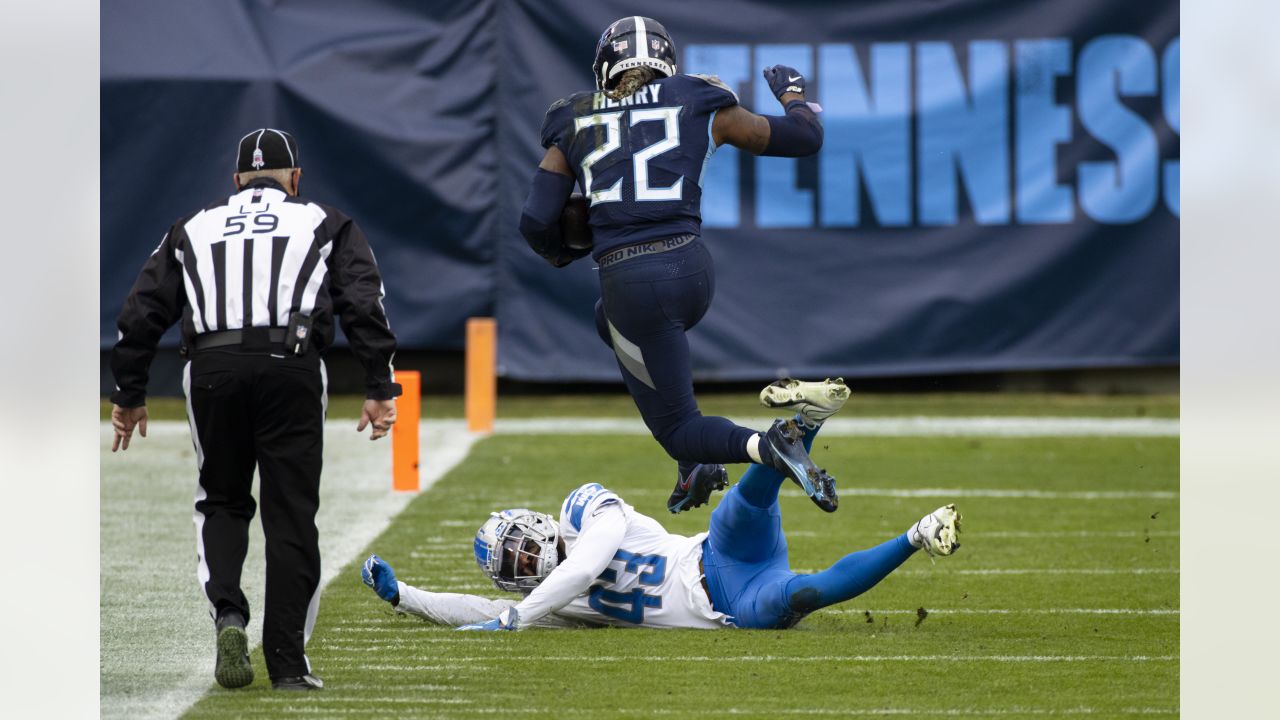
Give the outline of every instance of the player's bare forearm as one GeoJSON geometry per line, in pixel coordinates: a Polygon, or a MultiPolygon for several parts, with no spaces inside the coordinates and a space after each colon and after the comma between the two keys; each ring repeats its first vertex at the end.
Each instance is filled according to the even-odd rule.
{"type": "Polygon", "coordinates": [[[546,152],[538,167],[551,172],[572,177],[573,173],[564,154],[558,147],[553,145],[546,152]]]}
{"type": "Polygon", "coordinates": [[[770,135],[770,125],[764,117],[751,112],[738,104],[722,109],[716,113],[712,128],[712,137],[717,145],[728,144],[756,155],[761,154],[767,147],[770,135]]]}
{"type": "MultiPolygon", "coordinates": [[[[751,112],[740,106],[736,105],[721,110],[716,113],[712,128],[712,136],[717,145],[728,144],[756,155],[766,154],[774,135],[769,118],[751,112]]],[[[804,151],[814,151],[821,146],[820,133],[809,133],[817,138],[805,138],[803,142],[798,143],[794,153],[786,153],[792,156],[799,156],[812,153],[804,151]]],[[[785,106],[795,101],[804,101],[804,96],[798,93],[789,92],[783,94],[779,100],[785,106]]]]}

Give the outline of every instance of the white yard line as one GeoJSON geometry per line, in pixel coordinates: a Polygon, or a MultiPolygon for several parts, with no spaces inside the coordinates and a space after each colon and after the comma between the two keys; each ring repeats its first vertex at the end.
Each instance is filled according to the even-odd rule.
{"type": "MultiPolygon", "coordinates": [[[[1176,568],[1040,568],[1018,569],[999,568],[979,569],[966,569],[962,568],[952,570],[953,574],[966,575],[1141,575],[1154,574],[1158,575],[1173,574],[1179,574],[1180,570],[1176,568]]],[[[926,575],[928,572],[908,570],[903,574],[914,575],[912,574],[926,575]]]]}
{"type": "MultiPolygon", "coordinates": [[[[110,454],[111,425],[101,425],[101,711],[103,717],[170,718],[179,715],[211,687],[214,654],[212,624],[195,578],[192,506],[196,480],[195,459],[186,422],[151,422],[147,439],[135,437],[129,452],[110,454]]],[[[367,433],[354,432],[355,420],[343,419],[327,422],[319,517],[323,585],[365,548],[416,495],[391,492],[390,442],[369,442],[367,433]]],[[[476,439],[459,423],[428,423],[422,425],[421,484],[424,491],[465,458],[476,439]]],[[[250,552],[244,567],[243,584],[251,608],[250,637],[255,647],[260,641],[264,573],[263,542],[260,523],[251,524],[250,552]]],[[[324,624],[324,605],[320,607],[320,627],[324,624]]]]}
{"type": "Polygon", "coordinates": [[[982,531],[982,538],[1019,539],[1057,538],[1129,538],[1144,537],[1161,538],[1180,537],[1180,531],[1152,531],[1148,532],[1128,531],[1083,531],[982,531]]]}
{"type": "MultiPolygon", "coordinates": [[[[716,708],[716,715],[760,715],[866,717],[906,716],[933,717],[951,717],[1125,715],[1178,715],[1179,708],[1141,707],[1107,708],[1078,707],[1066,708],[1028,708],[1020,707],[998,708],[983,707],[961,708],[872,708],[862,709],[840,708],[771,708],[764,712],[758,707],[716,708]]],[[[407,698],[383,698],[377,702],[405,706],[419,706],[423,707],[465,705],[463,712],[469,715],[491,715],[600,716],[600,709],[563,707],[547,708],[521,706],[517,707],[473,707],[474,701],[460,698],[425,696],[419,699],[407,698]]],[[[369,699],[326,697],[324,707],[311,707],[296,699],[269,696],[261,699],[276,710],[305,715],[367,715],[369,699]],[[334,702],[359,705],[360,707],[333,708],[334,702]]],[[[617,717],[687,715],[689,710],[650,707],[636,710],[613,709],[617,717]]],[[[434,671],[448,668],[438,665],[417,665],[413,666],[387,666],[388,670],[434,671]]]]}
{"type": "MultiPolygon", "coordinates": [[[[751,663],[768,662],[837,662],[856,663],[911,662],[969,663],[976,662],[1011,663],[1142,662],[1178,662],[1178,655],[984,655],[962,654],[858,655],[815,655],[793,656],[758,655],[735,656],[677,655],[570,655],[518,657],[514,654],[496,654],[475,656],[449,656],[447,665],[490,665],[503,662],[527,663],[531,662],[609,663],[630,662],[638,663],[663,662],[689,663],[704,662],[726,663],[743,662],[751,663]]],[[[420,667],[413,664],[380,664],[369,668],[396,670],[411,670],[420,667]]]]}
{"type": "MultiPolygon", "coordinates": [[[[1075,531],[984,531],[980,532],[982,540],[993,539],[1060,539],[1073,538],[1077,539],[1096,538],[1173,538],[1180,537],[1180,531],[1089,531],[1085,530],[1075,531]]],[[[787,530],[787,538],[807,538],[828,537],[828,533],[808,530],[787,530]]]]}
{"type": "MultiPolygon", "coordinates": [[[[928,615],[1082,615],[1119,616],[1131,615],[1144,616],[1180,616],[1180,609],[1091,608],[1038,608],[1016,609],[961,609],[926,609],[928,615]]],[[[822,611],[835,614],[849,614],[862,615],[866,613],[873,615],[917,615],[918,611],[905,609],[879,610],[838,609],[822,611]]]]}
{"type": "MultiPolygon", "coordinates": [[[[891,417],[833,418],[824,424],[822,435],[830,437],[869,436],[891,437],[914,436],[1059,437],[1063,436],[1156,437],[1178,437],[1180,430],[1179,420],[1168,418],[1026,417],[891,417]]],[[[608,418],[565,417],[557,418],[501,419],[495,422],[495,432],[502,434],[601,434],[650,435],[649,431],[639,418],[608,418]]],[[[735,418],[738,423],[748,427],[767,427],[767,418],[735,418]]]]}
{"type": "MultiPolygon", "coordinates": [[[[1028,489],[941,488],[849,488],[841,487],[838,492],[842,496],[889,497],[900,498],[979,498],[1069,500],[1174,499],[1178,499],[1179,493],[1170,491],[1051,491],[1028,489]]],[[[780,493],[786,496],[806,497],[801,491],[792,487],[785,487],[780,493]]]]}
{"type": "MultiPolygon", "coordinates": [[[[1007,576],[1040,575],[1152,575],[1179,574],[1179,568],[1140,568],[967,568],[948,568],[948,574],[953,575],[1007,576]]],[[[935,573],[930,570],[901,569],[894,572],[894,576],[934,577],[935,573]]],[[[801,574],[810,574],[821,572],[823,569],[803,568],[793,568],[794,572],[801,574]]]]}

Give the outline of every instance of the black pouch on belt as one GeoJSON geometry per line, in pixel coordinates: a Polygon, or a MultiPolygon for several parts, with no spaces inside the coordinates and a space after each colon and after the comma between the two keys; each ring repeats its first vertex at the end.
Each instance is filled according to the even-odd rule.
{"type": "Polygon", "coordinates": [[[312,318],[300,312],[296,312],[291,314],[285,337],[285,347],[296,355],[304,355],[309,348],[312,326],[312,318]]]}

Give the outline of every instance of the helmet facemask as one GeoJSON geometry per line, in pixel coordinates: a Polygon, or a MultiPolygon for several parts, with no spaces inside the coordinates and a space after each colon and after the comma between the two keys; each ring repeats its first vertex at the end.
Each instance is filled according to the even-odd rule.
{"type": "Polygon", "coordinates": [[[528,593],[538,586],[559,563],[559,526],[550,516],[525,509],[515,509],[492,514],[490,519],[478,531],[476,541],[476,557],[481,567],[499,589],[511,592],[528,593]]]}

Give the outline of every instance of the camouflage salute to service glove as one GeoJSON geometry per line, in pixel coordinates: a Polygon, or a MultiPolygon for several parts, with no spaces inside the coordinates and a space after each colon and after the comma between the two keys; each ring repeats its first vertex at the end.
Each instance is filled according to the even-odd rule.
{"type": "Polygon", "coordinates": [[[784,94],[789,93],[805,94],[806,81],[802,74],[794,68],[783,65],[775,65],[763,70],[763,74],[773,94],[780,100],[784,94]]]}

